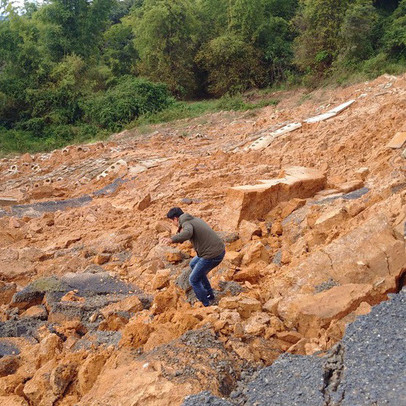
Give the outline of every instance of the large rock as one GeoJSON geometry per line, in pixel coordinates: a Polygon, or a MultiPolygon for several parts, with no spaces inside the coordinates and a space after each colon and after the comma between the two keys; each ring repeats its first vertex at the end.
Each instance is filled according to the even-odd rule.
{"type": "Polygon", "coordinates": [[[396,235],[388,220],[383,214],[370,219],[344,236],[336,240],[321,250],[315,252],[309,256],[298,266],[289,270],[286,276],[291,281],[290,296],[294,293],[312,293],[317,291],[317,287],[329,281],[333,281],[337,284],[369,284],[373,286],[375,294],[384,298],[385,293],[396,290],[397,281],[403,270],[406,262],[405,240],[396,235]]]}
{"type": "Polygon", "coordinates": [[[46,293],[51,292],[64,292],[69,290],[68,285],[59,279],[55,277],[43,277],[45,278],[40,278],[28,285],[22,290],[16,293],[12,298],[11,305],[20,309],[26,309],[32,306],[37,305],[41,303],[46,293]]]}
{"type": "Polygon", "coordinates": [[[86,393],[91,389],[104,365],[106,361],[107,355],[102,353],[96,354],[90,354],[86,359],[80,366],[78,370],[78,383],[80,391],[82,395],[86,393]]]}
{"type": "Polygon", "coordinates": [[[323,173],[315,169],[300,167],[292,167],[285,170],[284,177],[270,180],[260,180],[261,184],[232,187],[228,189],[225,204],[222,228],[226,230],[235,230],[242,220],[253,220],[261,218],[280,203],[295,198],[307,198],[312,196],[325,187],[326,179],[323,173]]]}
{"type": "Polygon", "coordinates": [[[373,286],[366,284],[346,284],[348,285],[337,286],[314,295],[302,295],[293,300],[285,307],[281,302],[278,307],[278,312],[281,317],[294,323],[300,333],[307,337],[317,337],[321,328],[327,328],[332,320],[338,320],[357,309],[361,302],[367,301],[373,304],[373,286]]]}
{"type": "Polygon", "coordinates": [[[219,308],[224,309],[237,310],[241,317],[245,319],[250,317],[252,313],[261,311],[262,307],[260,302],[256,299],[248,297],[244,297],[238,296],[240,297],[225,297],[220,300],[219,304],[219,308]]]}

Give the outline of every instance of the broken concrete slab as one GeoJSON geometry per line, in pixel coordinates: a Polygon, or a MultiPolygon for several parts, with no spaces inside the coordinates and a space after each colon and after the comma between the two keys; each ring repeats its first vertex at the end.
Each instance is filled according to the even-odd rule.
{"type": "Polygon", "coordinates": [[[327,113],[326,113],[304,120],[305,123],[310,123],[308,124],[315,123],[326,120],[337,115],[335,114],[337,113],[329,112],[327,113]]]}
{"type": "Polygon", "coordinates": [[[308,124],[315,123],[326,120],[335,116],[347,108],[355,102],[355,100],[351,100],[349,101],[344,103],[320,115],[314,116],[303,121],[308,124]]]}
{"type": "Polygon", "coordinates": [[[254,151],[261,150],[269,146],[272,141],[277,137],[286,133],[288,133],[296,130],[302,127],[302,123],[292,123],[279,128],[280,129],[274,131],[267,135],[260,137],[246,148],[247,151],[251,150],[254,151]]]}
{"type": "Polygon", "coordinates": [[[111,176],[112,174],[116,174],[121,177],[122,176],[123,176],[127,173],[128,169],[128,167],[127,162],[122,159],[120,159],[111,165],[100,174],[96,177],[96,180],[99,180],[108,176],[111,176]]]}

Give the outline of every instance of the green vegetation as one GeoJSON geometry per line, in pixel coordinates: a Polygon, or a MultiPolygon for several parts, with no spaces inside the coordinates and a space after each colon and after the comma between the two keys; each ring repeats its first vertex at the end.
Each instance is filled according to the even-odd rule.
{"type": "Polygon", "coordinates": [[[0,0],[0,151],[4,153],[49,150],[71,143],[102,139],[120,129],[191,117],[221,110],[248,110],[277,102],[263,97],[260,103],[248,103],[249,96],[241,96],[253,89],[266,89],[300,84],[312,87],[327,82],[346,83],[386,73],[404,73],[406,65],[406,0],[253,0],[51,0],[40,6],[27,2],[23,10],[17,11],[8,0],[0,0]]]}
{"type": "Polygon", "coordinates": [[[161,112],[145,114],[127,126],[130,128],[140,125],[154,124],[168,122],[182,119],[198,117],[205,114],[218,112],[221,111],[241,111],[252,110],[272,105],[277,105],[279,101],[272,98],[263,98],[259,102],[255,103],[246,102],[240,94],[235,96],[225,96],[219,99],[206,100],[193,102],[179,101],[174,102],[171,106],[161,111],[161,112]]]}

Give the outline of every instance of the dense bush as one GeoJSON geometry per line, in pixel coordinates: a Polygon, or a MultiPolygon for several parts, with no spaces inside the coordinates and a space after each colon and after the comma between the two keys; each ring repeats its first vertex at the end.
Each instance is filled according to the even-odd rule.
{"type": "Polygon", "coordinates": [[[150,82],[144,79],[140,79],[129,76],[125,76],[120,79],[118,84],[104,92],[93,95],[83,102],[82,106],[84,113],[85,120],[102,128],[117,131],[124,125],[144,114],[160,111],[169,106],[173,101],[169,94],[166,85],[157,83],[150,82]]]}
{"type": "Polygon", "coordinates": [[[208,91],[215,96],[220,96],[226,93],[234,94],[255,86],[259,84],[264,80],[265,72],[261,64],[261,53],[251,45],[247,44],[239,37],[232,35],[226,35],[212,40],[203,48],[197,57],[197,61],[208,73],[208,91]]]}

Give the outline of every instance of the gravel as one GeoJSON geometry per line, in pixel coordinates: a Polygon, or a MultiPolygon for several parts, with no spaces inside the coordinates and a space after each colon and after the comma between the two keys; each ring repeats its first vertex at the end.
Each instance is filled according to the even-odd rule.
{"type": "Polygon", "coordinates": [[[398,294],[392,296],[391,300],[374,307],[369,315],[363,316],[350,325],[342,342],[345,350],[343,375],[336,398],[343,398],[340,404],[344,406],[395,405],[406,405],[406,354],[405,350],[406,334],[406,321],[405,317],[406,303],[406,289],[405,288],[398,294]]]}
{"type": "Polygon", "coordinates": [[[271,405],[276,406],[282,405],[301,406],[323,406],[323,396],[319,389],[323,385],[322,363],[322,359],[317,357],[284,354],[272,365],[262,370],[256,379],[248,385],[247,394],[247,405],[267,406],[271,405]]]}
{"type": "Polygon", "coordinates": [[[233,404],[224,399],[218,398],[214,396],[207,391],[205,391],[195,395],[193,395],[186,398],[182,404],[182,406],[196,406],[200,405],[215,406],[233,406],[233,404]]]}

